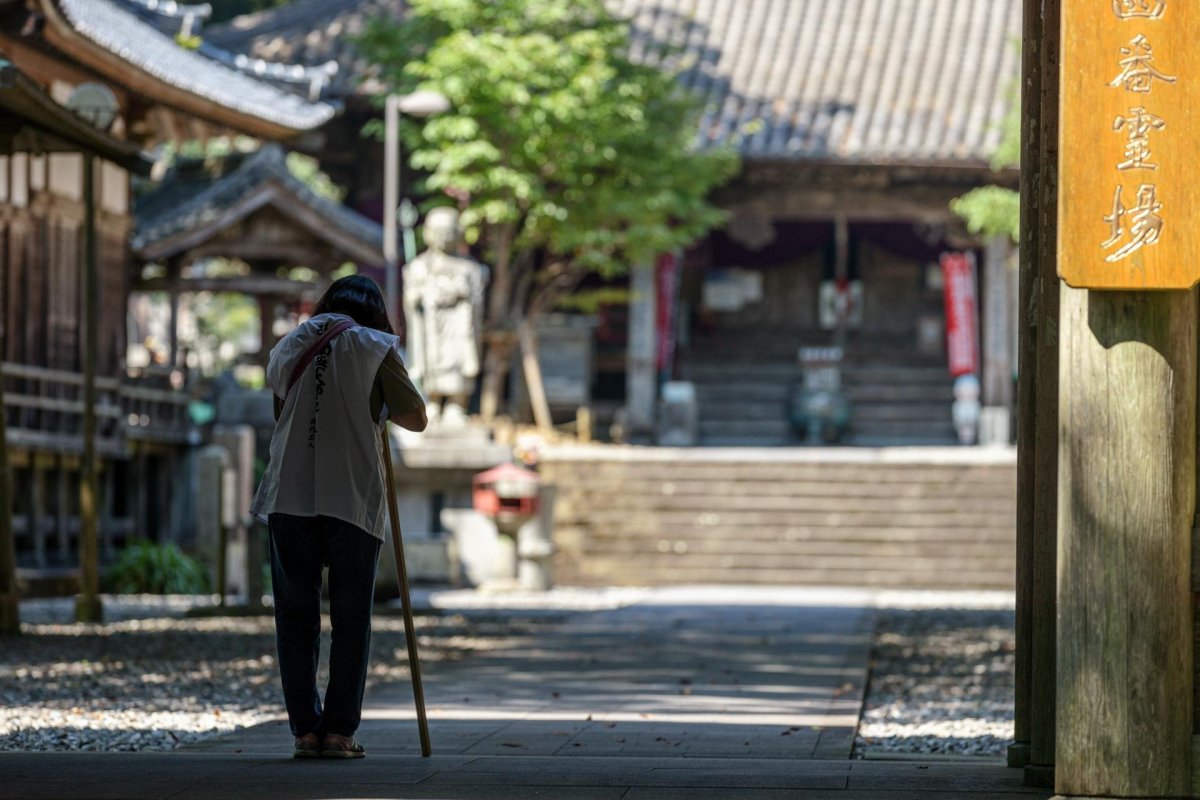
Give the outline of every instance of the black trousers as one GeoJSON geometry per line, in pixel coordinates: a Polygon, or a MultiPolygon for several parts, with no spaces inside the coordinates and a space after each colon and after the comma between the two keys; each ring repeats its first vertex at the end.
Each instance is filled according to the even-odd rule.
{"type": "Polygon", "coordinates": [[[374,584],[381,541],[356,526],[335,518],[270,514],[269,537],[279,666],[290,726],[294,737],[310,733],[352,736],[359,725],[368,664],[374,584]],[[329,680],[323,706],[316,683],[320,644],[322,569],[327,565],[329,570],[331,637],[329,680]]]}

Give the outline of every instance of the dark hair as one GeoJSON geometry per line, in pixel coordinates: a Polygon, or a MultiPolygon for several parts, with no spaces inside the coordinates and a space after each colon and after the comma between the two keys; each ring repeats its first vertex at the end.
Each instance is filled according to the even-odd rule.
{"type": "Polygon", "coordinates": [[[360,325],[387,333],[393,334],[384,297],[377,283],[368,276],[356,274],[341,278],[330,285],[313,310],[313,316],[326,313],[336,313],[348,316],[360,325]]]}

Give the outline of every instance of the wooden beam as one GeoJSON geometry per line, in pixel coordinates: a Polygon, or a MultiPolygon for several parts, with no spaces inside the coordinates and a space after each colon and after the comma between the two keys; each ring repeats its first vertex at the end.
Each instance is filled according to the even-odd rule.
{"type": "Polygon", "coordinates": [[[3,379],[0,375],[0,635],[12,635],[20,632],[19,601],[17,592],[15,548],[12,520],[11,460],[7,442],[7,427],[4,400],[3,379]]]}
{"type": "Polygon", "coordinates": [[[92,70],[86,69],[73,62],[48,53],[45,49],[31,46],[27,37],[15,36],[10,33],[0,34],[0,48],[11,62],[19,66],[20,70],[44,86],[50,86],[54,80],[62,80],[74,85],[90,82],[104,81],[106,86],[115,94],[121,109],[128,109],[132,97],[125,85],[119,82],[105,81],[103,76],[92,70]]]}
{"type": "Polygon", "coordinates": [[[97,485],[98,458],[96,451],[96,373],[98,357],[97,347],[99,335],[99,302],[98,247],[95,214],[95,160],[89,155],[84,155],[84,199],[86,206],[84,229],[84,253],[81,284],[84,297],[83,343],[83,402],[82,429],[83,447],[80,486],[80,593],[76,599],[76,619],[80,622],[102,622],[103,612],[99,591],[99,567],[97,485]]]}
{"type": "Polygon", "coordinates": [[[1166,292],[1112,292],[1064,289],[1063,316],[1059,588],[1057,790],[1064,796],[1145,797],[1192,797],[1191,762],[1193,645],[1190,542],[1196,491],[1197,298],[1195,290],[1166,292]]]}
{"type": "Polygon", "coordinates": [[[240,230],[228,241],[222,241],[223,235],[268,206],[283,219],[305,231],[312,240],[343,254],[345,260],[352,260],[362,266],[382,264],[382,253],[371,245],[343,232],[315,211],[297,200],[292,190],[269,180],[215,217],[196,227],[188,229],[141,248],[137,256],[148,262],[181,255],[191,259],[207,255],[241,258],[245,260],[273,259],[318,268],[322,263],[305,264],[306,261],[328,262],[331,258],[323,253],[314,257],[313,247],[287,249],[291,243],[259,241],[240,230]]]}
{"type": "Polygon", "coordinates": [[[1037,241],[1036,309],[1037,319],[1036,355],[1032,365],[1036,390],[1032,549],[1032,656],[1030,696],[1030,764],[1026,767],[1025,780],[1030,786],[1053,787],[1056,722],[1055,702],[1056,680],[1056,598],[1058,447],[1059,280],[1057,274],[1057,221],[1058,79],[1060,0],[1043,0],[1041,12],[1041,46],[1037,54],[1040,73],[1039,89],[1036,227],[1040,229],[1037,241]]]}
{"type": "Polygon", "coordinates": [[[288,297],[301,297],[322,291],[322,286],[311,282],[290,280],[268,275],[252,275],[247,276],[207,278],[156,278],[137,282],[134,287],[137,291],[178,293],[201,292],[227,292],[251,295],[270,295],[288,297]]]}
{"type": "Polygon", "coordinates": [[[303,131],[238,111],[166,82],[135,67],[126,60],[80,35],[61,15],[53,0],[42,0],[37,5],[47,19],[41,34],[47,43],[67,54],[82,64],[129,90],[158,99],[165,104],[216,123],[226,125],[250,135],[276,141],[283,141],[295,136],[303,131]]]}

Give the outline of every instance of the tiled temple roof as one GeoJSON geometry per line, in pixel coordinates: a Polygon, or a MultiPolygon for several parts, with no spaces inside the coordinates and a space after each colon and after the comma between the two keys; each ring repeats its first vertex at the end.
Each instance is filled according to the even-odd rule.
{"type": "Polygon", "coordinates": [[[35,152],[83,152],[92,154],[141,175],[149,175],[153,161],[131,142],[120,140],[101,130],[46,94],[40,85],[7,60],[0,58],[0,114],[5,118],[5,129],[0,136],[0,155],[27,150],[35,152]]]}
{"type": "MultiPolygon", "coordinates": [[[[746,158],[819,160],[851,163],[983,165],[999,144],[1002,120],[1017,96],[1021,0],[610,0],[614,11],[632,21],[634,54],[651,61],[662,59],[660,44],[667,41],[683,49],[665,59],[668,65],[682,69],[681,82],[704,97],[706,110],[697,136],[702,147],[734,143],[746,158]]],[[[220,46],[261,56],[313,63],[336,59],[347,76],[366,69],[347,40],[372,14],[398,13],[402,0],[304,0],[210,27],[206,35],[220,46]]]]}
{"type": "Polygon", "coordinates": [[[144,21],[170,36],[196,37],[196,51],[200,54],[259,80],[270,81],[307,95],[310,100],[319,100],[338,70],[337,62],[332,60],[316,65],[280,62],[232,52],[203,38],[203,27],[212,14],[212,7],[209,3],[195,4],[178,3],[173,0],[116,0],[144,21]]]}
{"type": "Polygon", "coordinates": [[[733,142],[747,158],[824,160],[862,163],[985,162],[1000,142],[1002,121],[1018,89],[1021,6],[1020,0],[613,0],[613,9],[633,21],[635,54],[664,40],[684,46],[682,83],[706,99],[699,135],[701,146],[733,142]]]}
{"type": "Polygon", "coordinates": [[[268,200],[286,212],[297,209],[311,212],[295,218],[320,220],[320,229],[312,233],[340,247],[349,256],[371,265],[381,261],[382,229],[380,225],[345,206],[319,195],[291,173],[286,162],[286,151],[280,145],[268,144],[251,153],[236,153],[218,161],[188,160],[179,162],[153,191],[138,200],[135,210],[136,227],[132,244],[135,252],[147,260],[158,260],[185,248],[174,244],[181,237],[252,213],[268,200]]]}
{"type": "MultiPolygon", "coordinates": [[[[74,33],[115,56],[134,68],[173,88],[189,93],[199,99],[295,132],[317,129],[337,113],[336,106],[328,102],[314,100],[272,82],[263,68],[256,75],[250,58],[241,60],[252,68],[239,68],[236,55],[222,52],[215,48],[194,50],[180,44],[169,31],[172,17],[135,0],[41,0],[42,4],[59,14],[74,33]],[[153,24],[146,15],[154,15],[153,24]]],[[[292,75],[307,74],[311,71],[299,66],[292,70],[292,75]]]]}
{"type": "Polygon", "coordinates": [[[206,29],[206,40],[225,49],[267,59],[314,65],[333,61],[340,67],[333,86],[344,94],[362,93],[371,94],[381,90],[381,86],[372,80],[374,70],[371,65],[357,53],[351,40],[362,32],[368,19],[380,15],[399,16],[405,6],[404,0],[301,0],[241,17],[206,29]]]}

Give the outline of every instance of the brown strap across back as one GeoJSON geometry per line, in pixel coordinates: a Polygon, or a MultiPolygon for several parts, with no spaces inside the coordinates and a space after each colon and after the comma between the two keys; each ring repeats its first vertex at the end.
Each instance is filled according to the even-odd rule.
{"type": "Polygon", "coordinates": [[[284,400],[289,395],[292,388],[300,379],[311,362],[337,335],[357,325],[353,322],[348,320],[342,320],[325,331],[317,340],[301,357],[297,362],[289,378],[284,400]]]}

